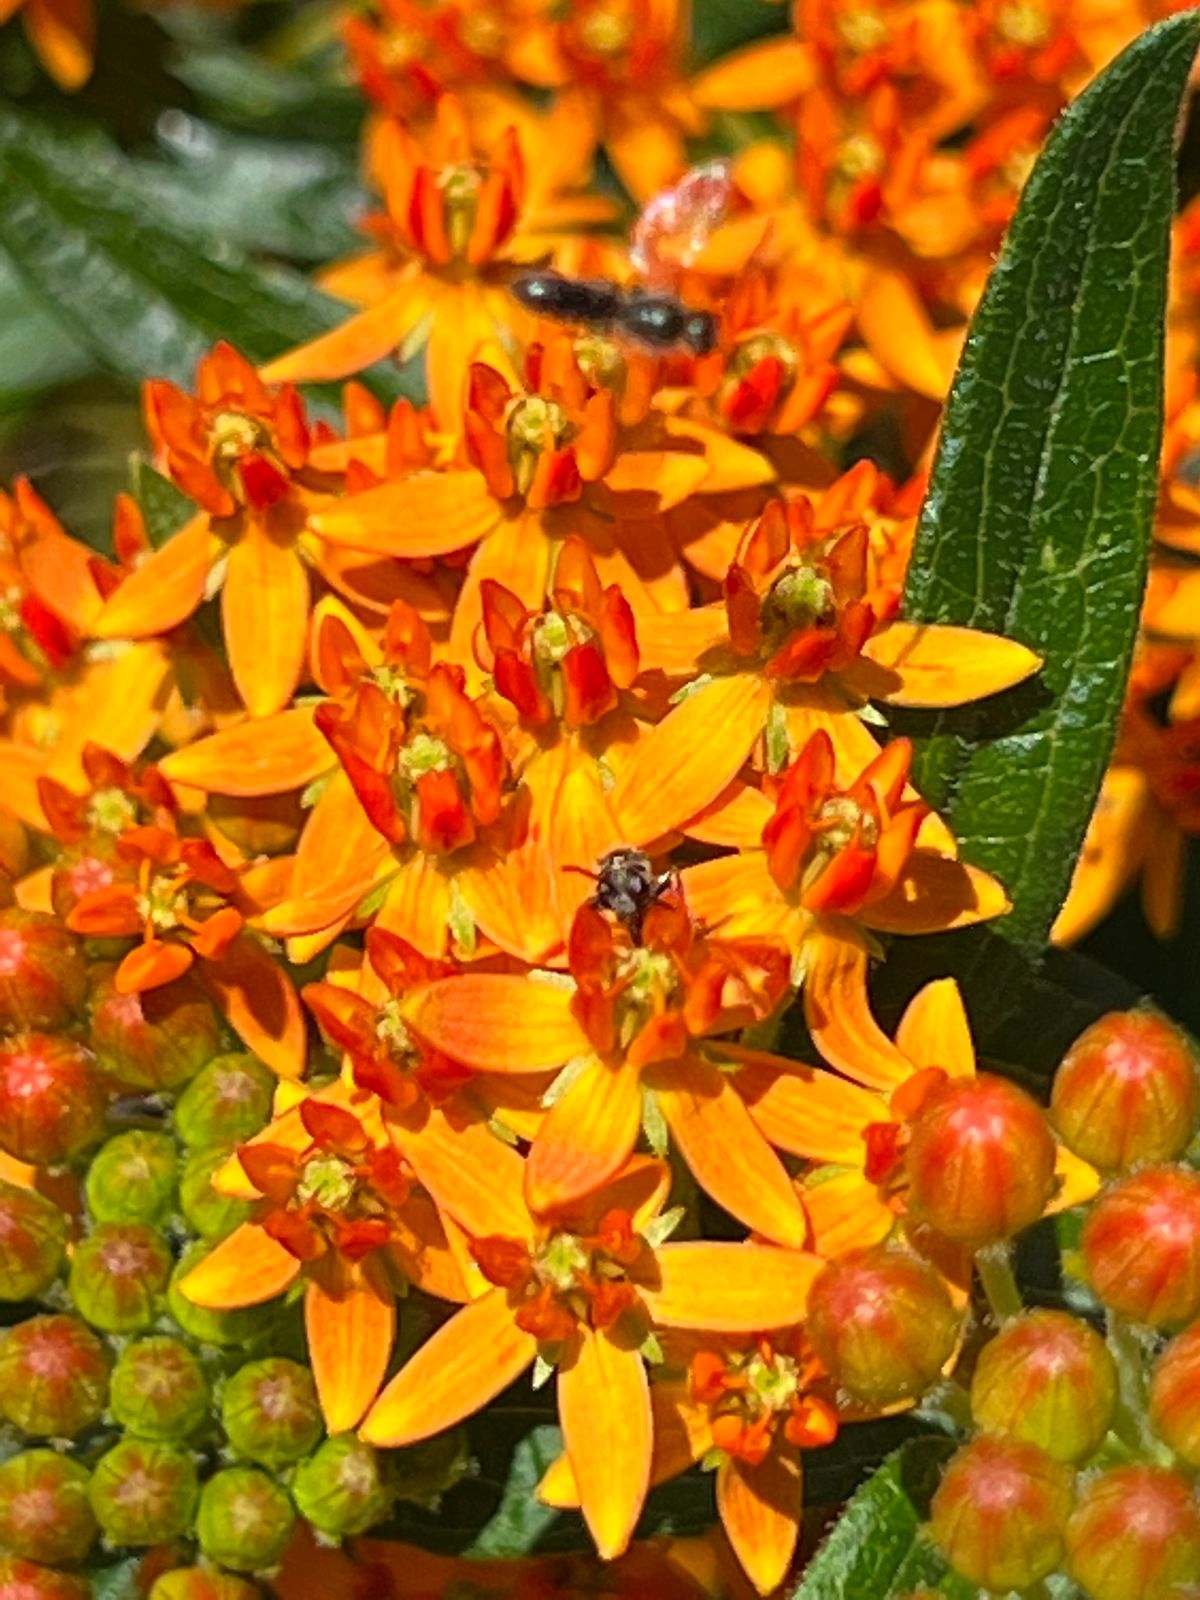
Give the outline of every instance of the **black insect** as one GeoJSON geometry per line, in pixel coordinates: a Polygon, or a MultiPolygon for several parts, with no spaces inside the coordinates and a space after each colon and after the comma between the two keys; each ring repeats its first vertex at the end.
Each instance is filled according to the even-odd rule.
{"type": "Polygon", "coordinates": [[[717,346],[718,319],[710,312],[690,308],[673,295],[623,288],[609,280],[577,279],[549,270],[526,273],[513,280],[512,293],[529,310],[553,320],[587,325],[597,330],[622,335],[654,351],[663,352],[681,348],[701,357],[717,346]]]}
{"type": "Polygon", "coordinates": [[[645,853],[636,849],[622,847],[609,852],[601,859],[596,880],[596,890],[589,903],[597,908],[611,912],[626,928],[635,944],[641,942],[644,919],[651,908],[668,892],[679,887],[675,872],[655,873],[651,860],[645,853]]]}

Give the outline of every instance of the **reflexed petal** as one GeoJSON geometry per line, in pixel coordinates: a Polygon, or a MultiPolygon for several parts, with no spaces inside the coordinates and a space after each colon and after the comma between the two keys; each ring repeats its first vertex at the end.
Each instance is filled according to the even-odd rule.
{"type": "Polygon", "coordinates": [[[770,876],[764,851],[756,850],[703,862],[685,869],[681,876],[689,909],[699,922],[714,928],[719,927],[722,937],[758,936],[783,938],[795,952],[813,921],[811,914],[788,902],[770,876]]]}
{"type": "Polygon", "coordinates": [[[371,1258],[356,1264],[344,1263],[337,1257],[321,1262],[320,1275],[311,1277],[305,1291],[305,1324],[309,1356],[327,1432],[334,1435],[355,1427],[376,1395],[387,1370],[395,1334],[396,1314],[394,1296],[379,1265],[371,1258]]]}
{"type": "Polygon", "coordinates": [[[614,1067],[593,1057],[549,1111],[528,1155],[525,1176],[525,1197],[532,1211],[550,1211],[570,1205],[602,1187],[619,1171],[633,1151],[641,1125],[642,1099],[638,1070],[624,1063],[614,1067]]]}
{"type": "Polygon", "coordinates": [[[395,1117],[388,1122],[391,1137],[435,1200],[472,1238],[493,1235],[522,1239],[531,1235],[533,1225],[523,1198],[524,1161],[517,1151],[496,1138],[482,1121],[449,1120],[446,1113],[434,1107],[425,1117],[395,1117]]]}
{"type": "MultiPolygon", "coordinates": [[[[657,1380],[650,1384],[650,1400],[653,1423],[653,1448],[650,1482],[653,1487],[677,1476],[702,1457],[713,1446],[708,1408],[691,1402],[689,1379],[657,1380]]],[[[569,1455],[564,1452],[548,1469],[538,1486],[538,1497],[546,1504],[562,1509],[578,1509],[580,1500],[569,1455]]]]}
{"type": "Polygon", "coordinates": [[[70,91],[80,88],[92,74],[95,24],[92,0],[32,0],[23,11],[24,24],[31,45],[60,88],[70,91]]]}
{"type": "Polygon", "coordinates": [[[188,618],[202,601],[210,567],[222,545],[213,535],[207,513],[191,520],[121,583],[91,627],[96,638],[139,638],[167,631],[188,618]]]}
{"type": "Polygon", "coordinates": [[[728,650],[728,623],[724,605],[702,607],[677,614],[644,617],[638,621],[637,629],[640,664],[643,671],[659,669],[671,676],[688,677],[698,671],[709,655],[728,650]]]}
{"type": "Polygon", "coordinates": [[[648,1378],[643,1360],[637,1349],[621,1349],[606,1332],[597,1332],[583,1324],[577,1349],[560,1367],[557,1382],[559,1415],[566,1447],[580,1496],[581,1509],[602,1560],[621,1556],[633,1534],[650,1482],[653,1437],[648,1378]]]}
{"type": "Polygon", "coordinates": [[[291,1254],[256,1225],[247,1223],[238,1227],[183,1278],[180,1288],[186,1298],[197,1305],[213,1309],[235,1309],[259,1304],[284,1292],[300,1274],[300,1264],[291,1254]]]}
{"type": "Polygon", "coordinates": [[[655,1254],[660,1278],[656,1287],[642,1289],[642,1297],[653,1320],[664,1327],[731,1333],[752,1333],[790,1326],[803,1320],[809,1289],[824,1264],[819,1257],[804,1251],[783,1250],[769,1245],[693,1242],[663,1245],[655,1254]]]}
{"type": "Polygon", "coordinates": [[[1012,905],[999,881],[978,868],[928,849],[914,850],[894,887],[884,896],[863,908],[860,921],[877,931],[921,934],[968,926],[1008,913],[1012,905]]]}
{"type": "Polygon", "coordinates": [[[774,812],[771,803],[761,791],[747,784],[736,781],[701,813],[684,825],[682,829],[691,839],[735,849],[755,850],[760,847],[764,827],[774,812]]]}
{"type": "Polygon", "coordinates": [[[1085,1203],[1097,1195],[1102,1183],[1099,1173],[1088,1163],[1076,1156],[1062,1145],[1057,1145],[1055,1176],[1059,1186],[1046,1208],[1046,1214],[1054,1214],[1085,1203]]]}
{"type": "Polygon", "coordinates": [[[839,1171],[825,1170],[814,1175],[804,1186],[804,1202],[812,1229],[812,1248],[820,1257],[829,1258],[853,1250],[869,1248],[885,1241],[897,1220],[894,1211],[881,1197],[878,1188],[857,1171],[839,1171]]]}
{"type": "Polygon", "coordinates": [[[1107,772],[1075,869],[1067,899],[1050,932],[1054,944],[1069,945],[1088,932],[1104,917],[1144,862],[1148,840],[1152,837],[1156,809],[1150,795],[1145,774],[1136,767],[1113,767],[1107,772]]]}
{"type": "Polygon", "coordinates": [[[912,1075],[912,1065],[879,1028],[870,1010],[867,993],[868,953],[847,923],[843,932],[830,919],[810,936],[803,992],[806,1022],[825,1060],[855,1081],[874,1088],[891,1089],[912,1075]]]}
{"type": "Polygon", "coordinates": [[[269,382],[321,382],[349,377],[396,351],[429,310],[428,294],[415,284],[405,284],[400,290],[379,304],[349,318],[338,327],[298,347],[264,366],[260,374],[269,382]]]}
{"type": "Polygon", "coordinates": [[[887,1105],[878,1094],[816,1068],[783,1061],[760,1052],[727,1045],[724,1052],[743,1064],[731,1080],[758,1129],[773,1146],[806,1159],[861,1167],[865,1154],[863,1131],[870,1123],[889,1120],[887,1105]]]}
{"type": "Polygon", "coordinates": [[[810,44],[790,35],[757,42],[723,57],[693,80],[692,91],[699,105],[730,111],[766,110],[785,106],[800,99],[817,82],[817,71],[810,44]]]}
{"type": "Polygon", "coordinates": [[[451,1427],[488,1403],[531,1365],[537,1351],[536,1339],[516,1326],[506,1290],[495,1288],[462,1308],[423,1345],[386,1387],[358,1431],[366,1442],[382,1447],[396,1447],[424,1439],[451,1427]]]}
{"type": "Polygon", "coordinates": [[[266,717],[286,706],[298,681],[306,657],[309,601],[309,581],[305,567],[290,544],[281,543],[251,521],[241,539],[231,548],[222,595],[222,621],[230,666],[238,692],[253,716],[266,717]]]}
{"type": "Polygon", "coordinates": [[[503,516],[482,475],[472,469],[439,473],[421,471],[334,501],[312,517],[311,526],[319,535],[348,548],[394,557],[427,557],[446,554],[469,547],[494,531],[503,516]]]}
{"type": "Polygon", "coordinates": [[[154,938],[137,945],[123,957],[114,974],[114,987],[119,994],[141,993],[167,984],[182,976],[194,963],[193,949],[182,943],[169,942],[154,938]]]}
{"type": "Polygon", "coordinates": [[[918,1068],[940,1068],[951,1076],[971,1076],[975,1070],[975,1052],[969,1023],[960,990],[954,979],[948,978],[927,983],[913,998],[905,1010],[896,1032],[896,1044],[918,1068]]]}
{"type": "Polygon", "coordinates": [[[783,1582],[795,1551],[802,1508],[802,1480],[799,1451],[780,1436],[765,1459],[757,1467],[732,1457],[718,1467],[716,1489],[719,1516],[739,1561],[760,1595],[767,1595],[783,1582]]]}
{"type": "Polygon", "coordinates": [[[880,753],[879,741],[861,717],[849,710],[823,684],[792,689],[785,710],[789,741],[793,751],[801,751],[815,732],[822,731],[832,740],[835,756],[834,780],[839,787],[846,788],[853,784],[864,770],[880,753]]]}
{"type": "Polygon", "coordinates": [[[298,1077],[303,1074],[307,1048],[307,1031],[303,1008],[289,977],[256,940],[245,934],[236,937],[220,959],[201,963],[196,970],[228,1022],[250,1050],[282,1077],[298,1077]]]}
{"type": "Polygon", "coordinates": [[[480,1071],[528,1073],[558,1067],[591,1048],[572,1011],[573,991],[517,975],[467,973],[423,985],[403,1001],[406,1023],[427,1042],[453,1058],[480,1071]]]}
{"type": "Polygon", "coordinates": [[[858,328],[868,349],[895,378],[918,394],[940,402],[947,394],[954,367],[954,356],[944,342],[940,340],[908,275],[899,271],[879,268],[869,272],[856,300],[858,328]]]}
{"type": "MultiPolygon", "coordinates": [[[[973,629],[940,624],[923,624],[895,621],[884,626],[864,643],[863,658],[878,672],[863,672],[860,687],[873,696],[898,706],[931,708],[959,706],[1017,685],[1039,670],[1042,658],[1015,640],[973,629]]],[[[844,674],[852,683],[857,681],[852,671],[844,674]]]]}
{"type": "Polygon", "coordinates": [[[208,792],[241,797],[276,794],[307,785],[336,764],[329,744],[315,727],[311,708],[293,708],[259,720],[249,720],[221,730],[169,754],[158,765],[167,779],[208,792]]]}
{"type": "Polygon", "coordinates": [[[449,919],[451,900],[450,878],[441,869],[438,859],[414,850],[409,852],[391,881],[384,902],[376,919],[377,925],[403,938],[425,955],[433,959],[444,958],[450,951],[449,919]]]}

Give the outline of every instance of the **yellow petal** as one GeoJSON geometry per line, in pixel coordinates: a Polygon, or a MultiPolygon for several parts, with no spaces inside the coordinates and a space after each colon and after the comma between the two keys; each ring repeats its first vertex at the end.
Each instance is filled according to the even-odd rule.
{"type": "Polygon", "coordinates": [[[937,334],[908,274],[879,267],[868,272],[858,295],[858,328],[867,347],[896,379],[917,394],[940,402],[947,394],[954,369],[954,356],[937,334]]]}
{"type": "Polygon", "coordinates": [[[423,985],[404,999],[404,1017],[409,1026],[431,1045],[457,1060],[480,1071],[525,1073],[555,1068],[590,1050],[590,1044],[572,1013],[573,990],[515,975],[466,973],[423,985]]]}
{"type": "Polygon", "coordinates": [[[885,1101],[876,1093],[821,1070],[741,1047],[724,1046],[721,1051],[742,1065],[731,1081],[744,1101],[756,1126],[773,1146],[805,1159],[861,1167],[865,1154],[864,1131],[871,1123],[891,1120],[885,1101]]]}
{"type": "MultiPolygon", "coordinates": [[[[656,1378],[649,1388],[653,1428],[653,1450],[650,1479],[651,1486],[668,1481],[702,1458],[712,1445],[708,1408],[690,1401],[690,1380],[656,1378]]],[[[569,1455],[564,1451],[548,1469],[538,1486],[537,1495],[545,1504],[561,1509],[579,1509],[579,1493],[569,1455]]]]}
{"type": "Polygon", "coordinates": [[[470,1237],[497,1235],[512,1238],[527,1238],[533,1227],[523,1198],[524,1162],[516,1150],[502,1143],[480,1120],[448,1119],[448,1112],[434,1108],[424,1116],[397,1116],[388,1123],[392,1140],[409,1161],[420,1181],[444,1210],[457,1220],[470,1237]]]}
{"type": "Polygon", "coordinates": [[[221,730],[169,754],[158,765],[166,778],[208,792],[241,797],[277,794],[306,785],[336,765],[329,744],[315,727],[311,707],[287,709],[265,718],[246,721],[221,730]]]}
{"type": "Polygon", "coordinates": [[[682,613],[656,616],[652,615],[639,619],[637,627],[640,662],[642,671],[661,670],[670,676],[689,677],[706,665],[710,657],[724,659],[728,649],[728,625],[724,605],[697,607],[682,613]]]}
{"type": "Polygon", "coordinates": [[[525,1175],[525,1195],[531,1211],[547,1213],[573,1204],[598,1190],[619,1172],[632,1152],[641,1126],[642,1100],[639,1072],[624,1062],[614,1066],[593,1057],[548,1112],[529,1153],[525,1175]]]}
{"type": "Polygon", "coordinates": [[[824,919],[806,943],[807,959],[803,991],[806,1021],[814,1040],[826,1060],[843,1074],[868,1087],[891,1089],[912,1075],[913,1068],[907,1057],[882,1032],[871,1013],[867,995],[868,953],[850,924],[839,924],[833,919],[824,919]]]}
{"type": "Polygon", "coordinates": [[[247,1223],[239,1226],[182,1279],[180,1288],[185,1297],[196,1305],[212,1309],[231,1310],[259,1304],[284,1292],[299,1277],[300,1263],[257,1225],[247,1223]]]}
{"type": "Polygon", "coordinates": [[[197,516],[144,561],[114,592],[92,625],[92,634],[98,638],[138,638],[164,632],[186,620],[201,603],[210,567],[222,545],[212,534],[208,513],[197,516]]]}
{"type": "Polygon", "coordinates": [[[983,870],[928,849],[915,849],[890,893],[865,907],[860,920],[867,926],[882,932],[921,934],[968,926],[1008,913],[1012,905],[999,881],[983,870]]]}
{"type": "Polygon", "coordinates": [[[1039,671],[1042,661],[1036,653],[1014,640],[971,628],[893,621],[882,628],[864,644],[863,659],[878,671],[864,674],[860,683],[853,671],[843,674],[872,696],[898,706],[924,708],[956,707],[1012,687],[1039,671]]]}
{"type": "Polygon", "coordinates": [[[882,1198],[877,1187],[867,1181],[860,1171],[838,1171],[827,1168],[814,1174],[804,1185],[803,1195],[812,1230],[812,1249],[826,1259],[854,1250],[866,1249],[883,1242],[891,1232],[896,1221],[895,1213],[882,1198]]]}
{"type": "Polygon", "coordinates": [[[1046,1214],[1054,1214],[1085,1203],[1094,1197],[1102,1186],[1101,1176],[1092,1166],[1075,1155],[1064,1146],[1057,1145],[1055,1176],[1058,1187],[1047,1208],[1046,1214]]]}
{"type": "Polygon", "coordinates": [[[262,376],[269,382],[321,382],[350,377],[397,350],[429,310],[429,296],[414,284],[405,284],[400,290],[377,305],[349,318],[338,327],[279,357],[262,368],[262,376]]]}
{"type": "Polygon", "coordinates": [[[222,623],[230,667],[239,694],[253,716],[265,717],[280,710],[288,702],[298,682],[306,655],[308,631],[309,583],[305,567],[292,546],[278,541],[252,522],[230,551],[221,600],[222,623]]]}
{"type": "Polygon", "coordinates": [[[789,35],[757,42],[723,57],[713,66],[700,73],[693,82],[692,89],[697,103],[706,107],[730,111],[766,110],[788,105],[812,88],[817,80],[817,67],[810,47],[806,42],[789,35]]]}
{"type": "Polygon", "coordinates": [[[557,1382],[559,1415],[584,1517],[602,1560],[620,1557],[630,1541],[649,1487],[653,1440],[649,1386],[644,1361],[636,1349],[621,1349],[608,1334],[581,1324],[578,1348],[560,1367],[557,1382]]]}
{"type": "Polygon", "coordinates": [[[693,1242],[664,1245],[655,1253],[659,1276],[656,1286],[642,1290],[642,1297],[653,1320],[663,1327],[730,1333],[752,1333],[790,1326],[803,1320],[809,1289],[824,1264],[817,1256],[802,1251],[784,1250],[767,1245],[693,1242]]]}
{"type": "Polygon", "coordinates": [[[716,1489],[718,1509],[724,1529],[741,1565],[760,1595],[769,1595],[784,1581],[795,1551],[802,1508],[802,1483],[799,1452],[780,1436],[764,1460],[756,1466],[732,1457],[718,1467],[716,1489]]]}
{"type": "Polygon", "coordinates": [[[311,526],[318,535],[353,549],[395,557],[428,557],[446,554],[469,547],[493,531],[502,521],[502,513],[481,474],[472,469],[438,473],[423,471],[379,485],[328,504],[311,518],[311,526]]]}
{"type": "Polygon", "coordinates": [[[335,1257],[324,1274],[310,1278],[305,1294],[305,1322],[309,1357],[327,1430],[332,1436],[355,1427],[375,1397],[386,1372],[394,1341],[396,1317],[394,1296],[379,1266],[370,1258],[359,1264],[342,1263],[335,1257]]]}
{"type": "Polygon", "coordinates": [[[910,1001],[897,1028],[896,1044],[918,1068],[938,1067],[952,1076],[972,1076],[975,1070],[975,1052],[969,1023],[960,990],[954,979],[947,978],[927,983],[910,1001]]]}

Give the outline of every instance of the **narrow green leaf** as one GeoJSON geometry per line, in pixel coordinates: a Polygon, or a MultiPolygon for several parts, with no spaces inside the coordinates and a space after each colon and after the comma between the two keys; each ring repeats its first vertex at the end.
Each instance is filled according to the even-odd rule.
{"type": "Polygon", "coordinates": [[[178,531],[196,514],[196,505],[167,478],[152,467],[140,452],[134,452],[130,459],[130,492],[138,503],[145,519],[147,534],[152,545],[157,548],[178,531]]]}
{"type": "Polygon", "coordinates": [[[1172,18],[1136,40],[1062,118],[1034,172],[974,320],[950,399],[908,582],[905,613],[918,620],[966,624],[1012,635],[1045,656],[1042,675],[1003,699],[925,722],[915,776],[924,793],[947,813],[968,858],[999,876],[1015,905],[999,931],[1030,952],[1040,950],[1064,895],[1112,746],[1135,633],[1155,503],[1161,430],[1163,322],[1174,184],[1172,142],[1178,107],[1200,39],[1200,15],[1193,11],[1172,18]]]}
{"type": "Polygon", "coordinates": [[[33,296],[11,267],[0,259],[0,408],[6,409],[45,390],[86,374],[93,366],[91,356],[33,296]]]}
{"type": "Polygon", "coordinates": [[[542,1477],[561,1453],[563,1448],[561,1431],[555,1426],[541,1426],[534,1429],[516,1446],[499,1508],[479,1532],[478,1537],[466,1553],[476,1557],[515,1557],[530,1553],[555,1521],[559,1513],[537,1500],[535,1490],[542,1477]]]}

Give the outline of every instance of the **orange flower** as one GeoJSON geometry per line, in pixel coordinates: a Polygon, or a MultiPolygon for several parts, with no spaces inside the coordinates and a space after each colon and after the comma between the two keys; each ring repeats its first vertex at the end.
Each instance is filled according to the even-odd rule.
{"type": "Polygon", "coordinates": [[[375,1396],[387,1369],[395,1333],[395,1273],[439,1296],[465,1301],[467,1288],[449,1250],[440,1216],[383,1132],[373,1096],[351,1095],[340,1085],[301,1098],[237,1153],[237,1160],[214,1179],[221,1192],[255,1200],[255,1216],[223,1240],[183,1281],[182,1292],[196,1304],[219,1309],[256,1305],[284,1293],[303,1277],[308,1351],[327,1428],[332,1435],[355,1426],[375,1396]]]}
{"type": "Polygon", "coordinates": [[[15,12],[20,11],[26,37],[39,59],[61,89],[72,91],[81,88],[90,77],[93,69],[95,34],[95,18],[91,0],[0,0],[0,24],[6,22],[15,12]]]}
{"type": "Polygon", "coordinates": [[[369,1442],[389,1448],[415,1442],[456,1424],[486,1403],[536,1361],[556,1368],[559,1416],[585,1519],[603,1558],[618,1556],[630,1540],[649,1484],[653,1446],[650,1392],[643,1351],[653,1327],[716,1327],[728,1333],[790,1325],[800,1319],[819,1260],[800,1251],[781,1251],[766,1245],[663,1244],[679,1216],[658,1215],[671,1180],[665,1163],[637,1157],[585,1203],[541,1221],[521,1211],[516,1196],[497,1196],[501,1227],[471,1239],[471,1253],[493,1288],[452,1317],[392,1379],[366,1418],[360,1433],[369,1442]]]}

